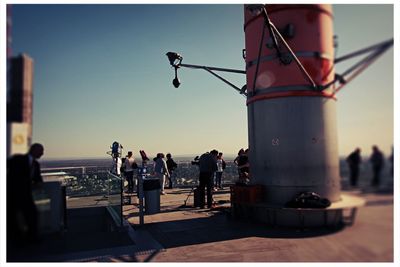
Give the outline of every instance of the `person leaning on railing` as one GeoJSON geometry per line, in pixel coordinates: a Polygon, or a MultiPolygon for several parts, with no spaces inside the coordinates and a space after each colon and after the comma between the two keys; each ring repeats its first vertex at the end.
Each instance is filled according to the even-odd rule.
{"type": "Polygon", "coordinates": [[[218,151],[214,149],[211,152],[202,154],[199,159],[199,169],[200,173],[199,178],[199,187],[200,203],[200,207],[204,209],[205,201],[205,189],[207,186],[207,204],[208,208],[212,208],[212,198],[213,178],[214,172],[217,171],[217,159],[218,151]]]}

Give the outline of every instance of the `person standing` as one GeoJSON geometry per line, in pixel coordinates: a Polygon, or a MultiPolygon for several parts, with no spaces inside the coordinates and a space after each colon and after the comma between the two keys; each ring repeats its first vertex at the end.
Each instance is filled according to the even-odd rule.
{"type": "Polygon", "coordinates": [[[350,170],[350,182],[351,186],[357,186],[358,182],[359,172],[359,166],[361,162],[361,157],[360,152],[361,154],[361,150],[360,148],[356,148],[346,159],[347,162],[350,170]]]}
{"type": "Polygon", "coordinates": [[[202,154],[199,159],[199,172],[200,170],[199,179],[199,188],[200,204],[200,208],[204,208],[205,204],[205,191],[207,187],[207,207],[210,208],[212,207],[212,197],[213,179],[213,175],[217,168],[217,160],[218,150],[211,150],[213,151],[202,154]]]}
{"type": "Polygon", "coordinates": [[[244,150],[242,147],[238,152],[237,157],[234,159],[234,163],[237,167],[238,175],[240,178],[241,172],[239,166],[239,161],[240,157],[244,154],[244,150]]]}
{"type": "Polygon", "coordinates": [[[390,169],[391,173],[391,176],[394,177],[394,148],[392,145],[392,151],[390,157],[388,158],[391,164],[391,171],[390,169]]]}
{"type": "Polygon", "coordinates": [[[166,162],[164,159],[165,157],[163,153],[158,153],[156,159],[155,157],[155,162],[154,171],[157,177],[159,178],[161,187],[161,194],[164,195],[166,194],[165,189],[165,176],[170,177],[170,176],[166,162]]]}
{"type": "Polygon", "coordinates": [[[166,162],[169,174],[168,181],[169,179],[169,184],[168,188],[171,189],[173,188],[172,176],[173,176],[174,171],[177,167],[178,166],[176,162],[173,159],[171,154],[169,152],[166,156],[167,158],[166,162]]]}
{"type": "Polygon", "coordinates": [[[245,151],[241,153],[238,160],[239,176],[239,183],[242,184],[247,184],[249,181],[250,176],[249,175],[249,169],[248,150],[250,149],[246,149],[245,151]]]}
{"type": "Polygon", "coordinates": [[[221,152],[220,151],[217,157],[217,167],[216,176],[215,187],[219,189],[223,189],[222,184],[222,176],[224,171],[226,167],[226,163],[223,158],[223,153],[221,152]]]}
{"type": "Polygon", "coordinates": [[[370,163],[371,161],[373,171],[373,175],[372,186],[378,187],[380,183],[380,175],[384,165],[384,157],[383,153],[379,150],[378,146],[374,145],[372,148],[373,151],[370,158],[370,163]]]}
{"type": "Polygon", "coordinates": [[[124,164],[125,168],[124,169],[125,177],[128,183],[128,193],[132,193],[134,188],[134,180],[133,182],[134,171],[137,167],[137,165],[134,158],[133,153],[132,151],[128,151],[128,154],[126,158],[125,159],[124,164]]]}
{"type": "Polygon", "coordinates": [[[43,180],[41,173],[40,165],[37,160],[44,154],[44,148],[42,144],[34,143],[30,148],[28,153],[23,155],[16,155],[9,159],[7,163],[7,239],[10,244],[16,244],[20,242],[35,242],[38,238],[38,212],[33,198],[32,189],[41,187],[43,180]]]}

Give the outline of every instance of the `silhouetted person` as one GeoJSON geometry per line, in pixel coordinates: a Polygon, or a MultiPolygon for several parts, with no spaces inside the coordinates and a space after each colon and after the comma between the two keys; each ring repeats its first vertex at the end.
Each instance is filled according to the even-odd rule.
{"type": "Polygon", "coordinates": [[[361,162],[361,157],[360,152],[361,154],[361,150],[360,148],[356,148],[346,159],[347,162],[350,170],[350,182],[351,186],[357,186],[358,182],[359,174],[359,166],[361,162]]]}
{"type": "Polygon", "coordinates": [[[199,179],[199,188],[200,204],[200,208],[204,208],[205,202],[205,188],[207,188],[207,207],[210,208],[212,207],[212,197],[213,179],[213,175],[217,168],[217,160],[218,150],[212,150],[211,152],[202,154],[199,159],[199,172],[200,170],[199,179]]]}
{"type": "Polygon", "coordinates": [[[244,153],[245,152],[243,148],[241,148],[238,152],[238,154],[236,158],[234,159],[234,163],[237,167],[238,174],[239,178],[241,173],[240,171],[239,164],[239,159],[244,153]]]}
{"type": "Polygon", "coordinates": [[[44,149],[41,144],[35,143],[30,148],[29,152],[24,155],[16,155],[9,159],[7,165],[7,235],[8,245],[14,245],[23,243],[36,241],[38,237],[38,214],[32,193],[32,189],[41,185],[43,181],[41,174],[40,165],[37,161],[44,153],[44,149]]]}
{"type": "Polygon", "coordinates": [[[249,166],[248,153],[248,149],[247,149],[241,153],[238,159],[239,177],[239,184],[247,184],[249,180],[249,166]]]}
{"type": "Polygon", "coordinates": [[[166,156],[167,158],[166,162],[169,174],[170,174],[168,178],[169,182],[169,184],[168,188],[171,189],[173,188],[172,176],[174,172],[178,165],[177,164],[173,159],[170,153],[169,152],[166,156]]]}
{"type": "Polygon", "coordinates": [[[394,149],[392,146],[392,152],[389,158],[389,160],[391,164],[391,174],[393,178],[394,174],[394,149]]]}
{"type": "Polygon", "coordinates": [[[370,158],[370,163],[371,161],[373,171],[373,175],[372,186],[379,186],[380,182],[380,174],[383,168],[384,164],[384,156],[383,154],[375,144],[372,148],[373,152],[370,158]]]}

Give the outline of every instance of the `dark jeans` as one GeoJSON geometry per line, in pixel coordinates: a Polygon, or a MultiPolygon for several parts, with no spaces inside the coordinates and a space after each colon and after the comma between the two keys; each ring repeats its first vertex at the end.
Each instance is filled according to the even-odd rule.
{"type": "Polygon", "coordinates": [[[169,184],[168,188],[171,189],[173,188],[173,184],[172,179],[173,171],[171,170],[169,170],[170,176],[168,177],[169,183],[169,184]]]}
{"type": "Polygon", "coordinates": [[[357,167],[351,167],[350,170],[350,178],[351,186],[357,186],[359,173],[359,168],[357,167]]]}
{"type": "Polygon", "coordinates": [[[213,177],[213,173],[211,172],[200,172],[199,181],[199,187],[200,203],[200,207],[204,209],[205,201],[205,190],[207,187],[207,204],[208,208],[211,208],[212,204],[212,197],[213,177]]]}
{"type": "Polygon", "coordinates": [[[215,187],[219,187],[219,188],[223,187],[221,185],[222,180],[222,176],[223,172],[216,172],[216,176],[215,187]]]}
{"type": "Polygon", "coordinates": [[[125,172],[125,176],[128,182],[128,191],[133,192],[134,186],[133,175],[133,171],[131,172],[125,172]]]}
{"type": "Polygon", "coordinates": [[[379,186],[380,182],[380,175],[382,167],[383,166],[378,165],[377,166],[373,166],[373,175],[372,186],[379,186]]]}

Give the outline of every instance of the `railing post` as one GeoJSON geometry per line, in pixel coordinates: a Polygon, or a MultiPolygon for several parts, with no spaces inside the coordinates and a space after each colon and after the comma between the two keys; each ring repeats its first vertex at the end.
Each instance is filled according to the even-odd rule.
{"type": "Polygon", "coordinates": [[[120,208],[121,206],[120,211],[120,227],[123,227],[123,204],[124,206],[123,197],[123,179],[121,176],[120,179],[121,177],[120,182],[120,208]]]}
{"type": "Polygon", "coordinates": [[[142,162],[142,167],[143,168],[139,169],[138,180],[138,189],[139,207],[139,219],[140,225],[143,225],[144,223],[144,213],[143,202],[144,196],[143,183],[143,179],[145,176],[147,172],[147,167],[145,161],[142,162]]]}

